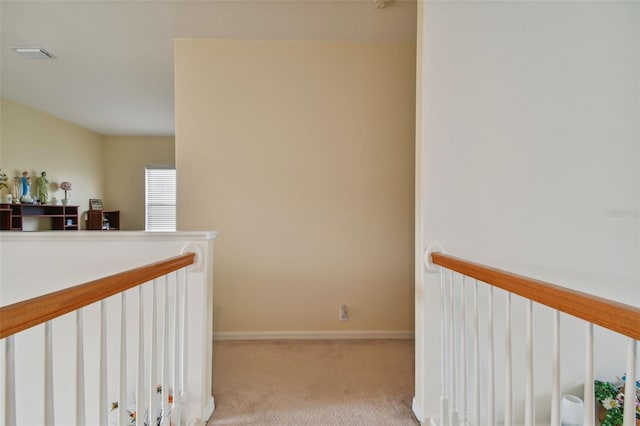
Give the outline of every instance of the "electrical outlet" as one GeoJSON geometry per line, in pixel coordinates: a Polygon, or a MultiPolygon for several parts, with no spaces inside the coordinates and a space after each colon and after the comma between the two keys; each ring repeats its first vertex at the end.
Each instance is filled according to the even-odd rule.
{"type": "Polygon", "coordinates": [[[348,313],[347,306],[343,304],[343,305],[340,306],[339,313],[339,321],[348,321],[348,313]]]}

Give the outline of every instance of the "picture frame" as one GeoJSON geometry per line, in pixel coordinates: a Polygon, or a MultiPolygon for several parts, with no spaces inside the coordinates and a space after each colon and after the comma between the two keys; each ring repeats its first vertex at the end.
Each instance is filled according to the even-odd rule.
{"type": "Polygon", "coordinates": [[[103,210],[103,204],[102,199],[91,199],[89,200],[90,210],[103,210]]]}

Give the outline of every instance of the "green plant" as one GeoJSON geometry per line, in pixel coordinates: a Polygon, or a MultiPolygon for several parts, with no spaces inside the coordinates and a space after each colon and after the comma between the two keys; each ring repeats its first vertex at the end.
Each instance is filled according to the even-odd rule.
{"type": "MultiPolygon", "coordinates": [[[[626,377],[623,376],[621,384],[613,384],[609,382],[595,380],[594,385],[594,391],[596,399],[600,404],[603,409],[600,418],[602,426],[618,426],[623,424],[623,417],[625,401],[624,394],[624,385],[626,377]]],[[[636,419],[640,419],[640,381],[636,381],[636,386],[635,399],[634,403],[636,419]]]]}
{"type": "Polygon", "coordinates": [[[0,189],[4,189],[2,188],[8,189],[7,179],[8,181],[8,179],[5,173],[3,173],[0,169],[0,189]]]}

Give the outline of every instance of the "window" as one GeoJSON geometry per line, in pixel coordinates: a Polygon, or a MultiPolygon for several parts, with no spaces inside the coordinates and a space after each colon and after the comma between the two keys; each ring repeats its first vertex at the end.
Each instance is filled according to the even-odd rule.
{"type": "Polygon", "coordinates": [[[145,229],[148,231],[176,231],[176,173],[175,166],[146,166],[145,171],[145,229]]]}

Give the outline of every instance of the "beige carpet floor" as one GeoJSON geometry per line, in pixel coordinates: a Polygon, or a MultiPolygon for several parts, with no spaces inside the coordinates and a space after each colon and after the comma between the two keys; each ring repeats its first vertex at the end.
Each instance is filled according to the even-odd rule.
{"type": "Polygon", "coordinates": [[[209,425],[418,425],[411,410],[414,382],[414,345],[412,340],[351,340],[347,341],[288,341],[214,342],[214,355],[213,378],[216,409],[209,425]]]}

